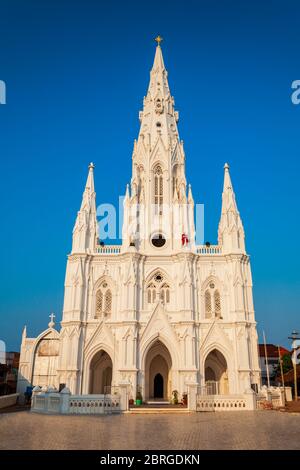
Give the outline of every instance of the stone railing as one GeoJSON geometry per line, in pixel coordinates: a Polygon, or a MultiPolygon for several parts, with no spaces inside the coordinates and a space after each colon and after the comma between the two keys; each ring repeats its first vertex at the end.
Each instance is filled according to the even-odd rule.
{"type": "Polygon", "coordinates": [[[208,412],[223,411],[235,411],[250,410],[254,408],[251,404],[243,394],[239,395],[197,395],[197,406],[196,411],[204,411],[208,412]]]}
{"type": "MultiPolygon", "coordinates": [[[[222,247],[218,245],[212,245],[208,246],[204,245],[199,245],[197,246],[196,247],[196,253],[200,255],[218,255],[222,254],[222,247]]],[[[97,254],[112,255],[116,255],[121,253],[121,245],[105,245],[103,246],[97,245],[95,250],[97,254]]]]}
{"type": "Polygon", "coordinates": [[[121,401],[120,396],[116,394],[110,395],[99,394],[97,395],[72,395],[68,388],[64,388],[60,393],[56,390],[50,387],[43,390],[39,387],[33,388],[32,398],[31,411],[41,413],[52,414],[103,414],[120,413],[121,409],[121,401]]]}
{"type": "Polygon", "coordinates": [[[120,396],[102,395],[90,395],[86,396],[78,395],[79,396],[74,395],[69,398],[69,414],[101,414],[120,413],[120,396]]]}
{"type": "Polygon", "coordinates": [[[113,245],[99,246],[99,244],[96,248],[96,253],[101,254],[113,255],[120,254],[121,250],[121,245],[113,245]]]}
{"type": "Polygon", "coordinates": [[[217,255],[222,254],[222,247],[218,245],[212,245],[208,246],[204,245],[198,245],[200,246],[196,246],[196,250],[197,254],[204,255],[217,255]]]}
{"type": "Polygon", "coordinates": [[[207,389],[204,390],[203,387],[199,387],[197,383],[186,383],[188,391],[188,407],[190,411],[206,412],[225,411],[233,411],[252,410],[256,409],[256,393],[251,389],[242,394],[226,394],[228,395],[214,394],[211,395],[207,394],[207,389]]]}

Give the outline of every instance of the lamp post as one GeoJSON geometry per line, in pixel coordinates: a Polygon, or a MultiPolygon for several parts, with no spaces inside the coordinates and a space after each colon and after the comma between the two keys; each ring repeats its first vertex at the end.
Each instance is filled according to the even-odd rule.
{"type": "Polygon", "coordinates": [[[298,394],[297,389],[297,362],[296,351],[299,346],[299,343],[300,337],[298,332],[294,330],[291,335],[291,337],[287,338],[292,340],[292,345],[293,355],[292,359],[294,371],[294,400],[297,401],[298,394]]]}

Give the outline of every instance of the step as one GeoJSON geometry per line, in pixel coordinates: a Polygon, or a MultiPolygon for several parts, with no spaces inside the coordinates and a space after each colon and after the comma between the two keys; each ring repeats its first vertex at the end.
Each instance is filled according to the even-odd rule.
{"type": "Polygon", "coordinates": [[[152,400],[154,401],[149,400],[145,403],[148,405],[170,405],[170,402],[166,400],[160,400],[162,401],[156,400],[152,400]]]}
{"type": "Polygon", "coordinates": [[[168,414],[183,413],[187,413],[191,412],[186,408],[168,407],[144,407],[140,406],[135,408],[130,408],[128,412],[126,413],[135,414],[168,414]]]}

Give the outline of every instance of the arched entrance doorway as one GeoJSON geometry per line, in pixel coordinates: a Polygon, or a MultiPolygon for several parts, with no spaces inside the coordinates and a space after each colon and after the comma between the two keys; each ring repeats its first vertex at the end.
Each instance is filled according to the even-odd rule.
{"type": "Polygon", "coordinates": [[[89,394],[99,394],[110,393],[110,389],[112,380],[112,361],[108,353],[103,350],[101,350],[96,353],[92,359],[90,366],[90,377],[89,394]]]}
{"type": "Polygon", "coordinates": [[[163,376],[159,373],[155,375],[154,380],[154,398],[163,398],[164,396],[164,383],[163,376]]]}
{"type": "Polygon", "coordinates": [[[147,353],[145,364],[145,400],[154,399],[160,399],[169,400],[171,397],[171,372],[172,362],[170,354],[167,348],[161,341],[157,340],[151,347],[147,353]]]}
{"type": "Polygon", "coordinates": [[[212,350],[206,358],[205,363],[205,382],[208,394],[225,394],[225,395],[229,393],[228,378],[228,371],[226,359],[222,353],[216,349],[212,350]]]}

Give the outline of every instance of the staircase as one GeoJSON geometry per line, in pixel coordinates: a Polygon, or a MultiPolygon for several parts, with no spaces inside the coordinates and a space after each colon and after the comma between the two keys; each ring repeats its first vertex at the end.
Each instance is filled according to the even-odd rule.
{"type": "Polygon", "coordinates": [[[186,413],[190,413],[187,407],[181,404],[176,404],[178,405],[171,404],[167,401],[160,401],[156,400],[152,401],[150,400],[145,403],[139,406],[135,405],[130,406],[128,413],[135,414],[163,414],[186,413]]]}

